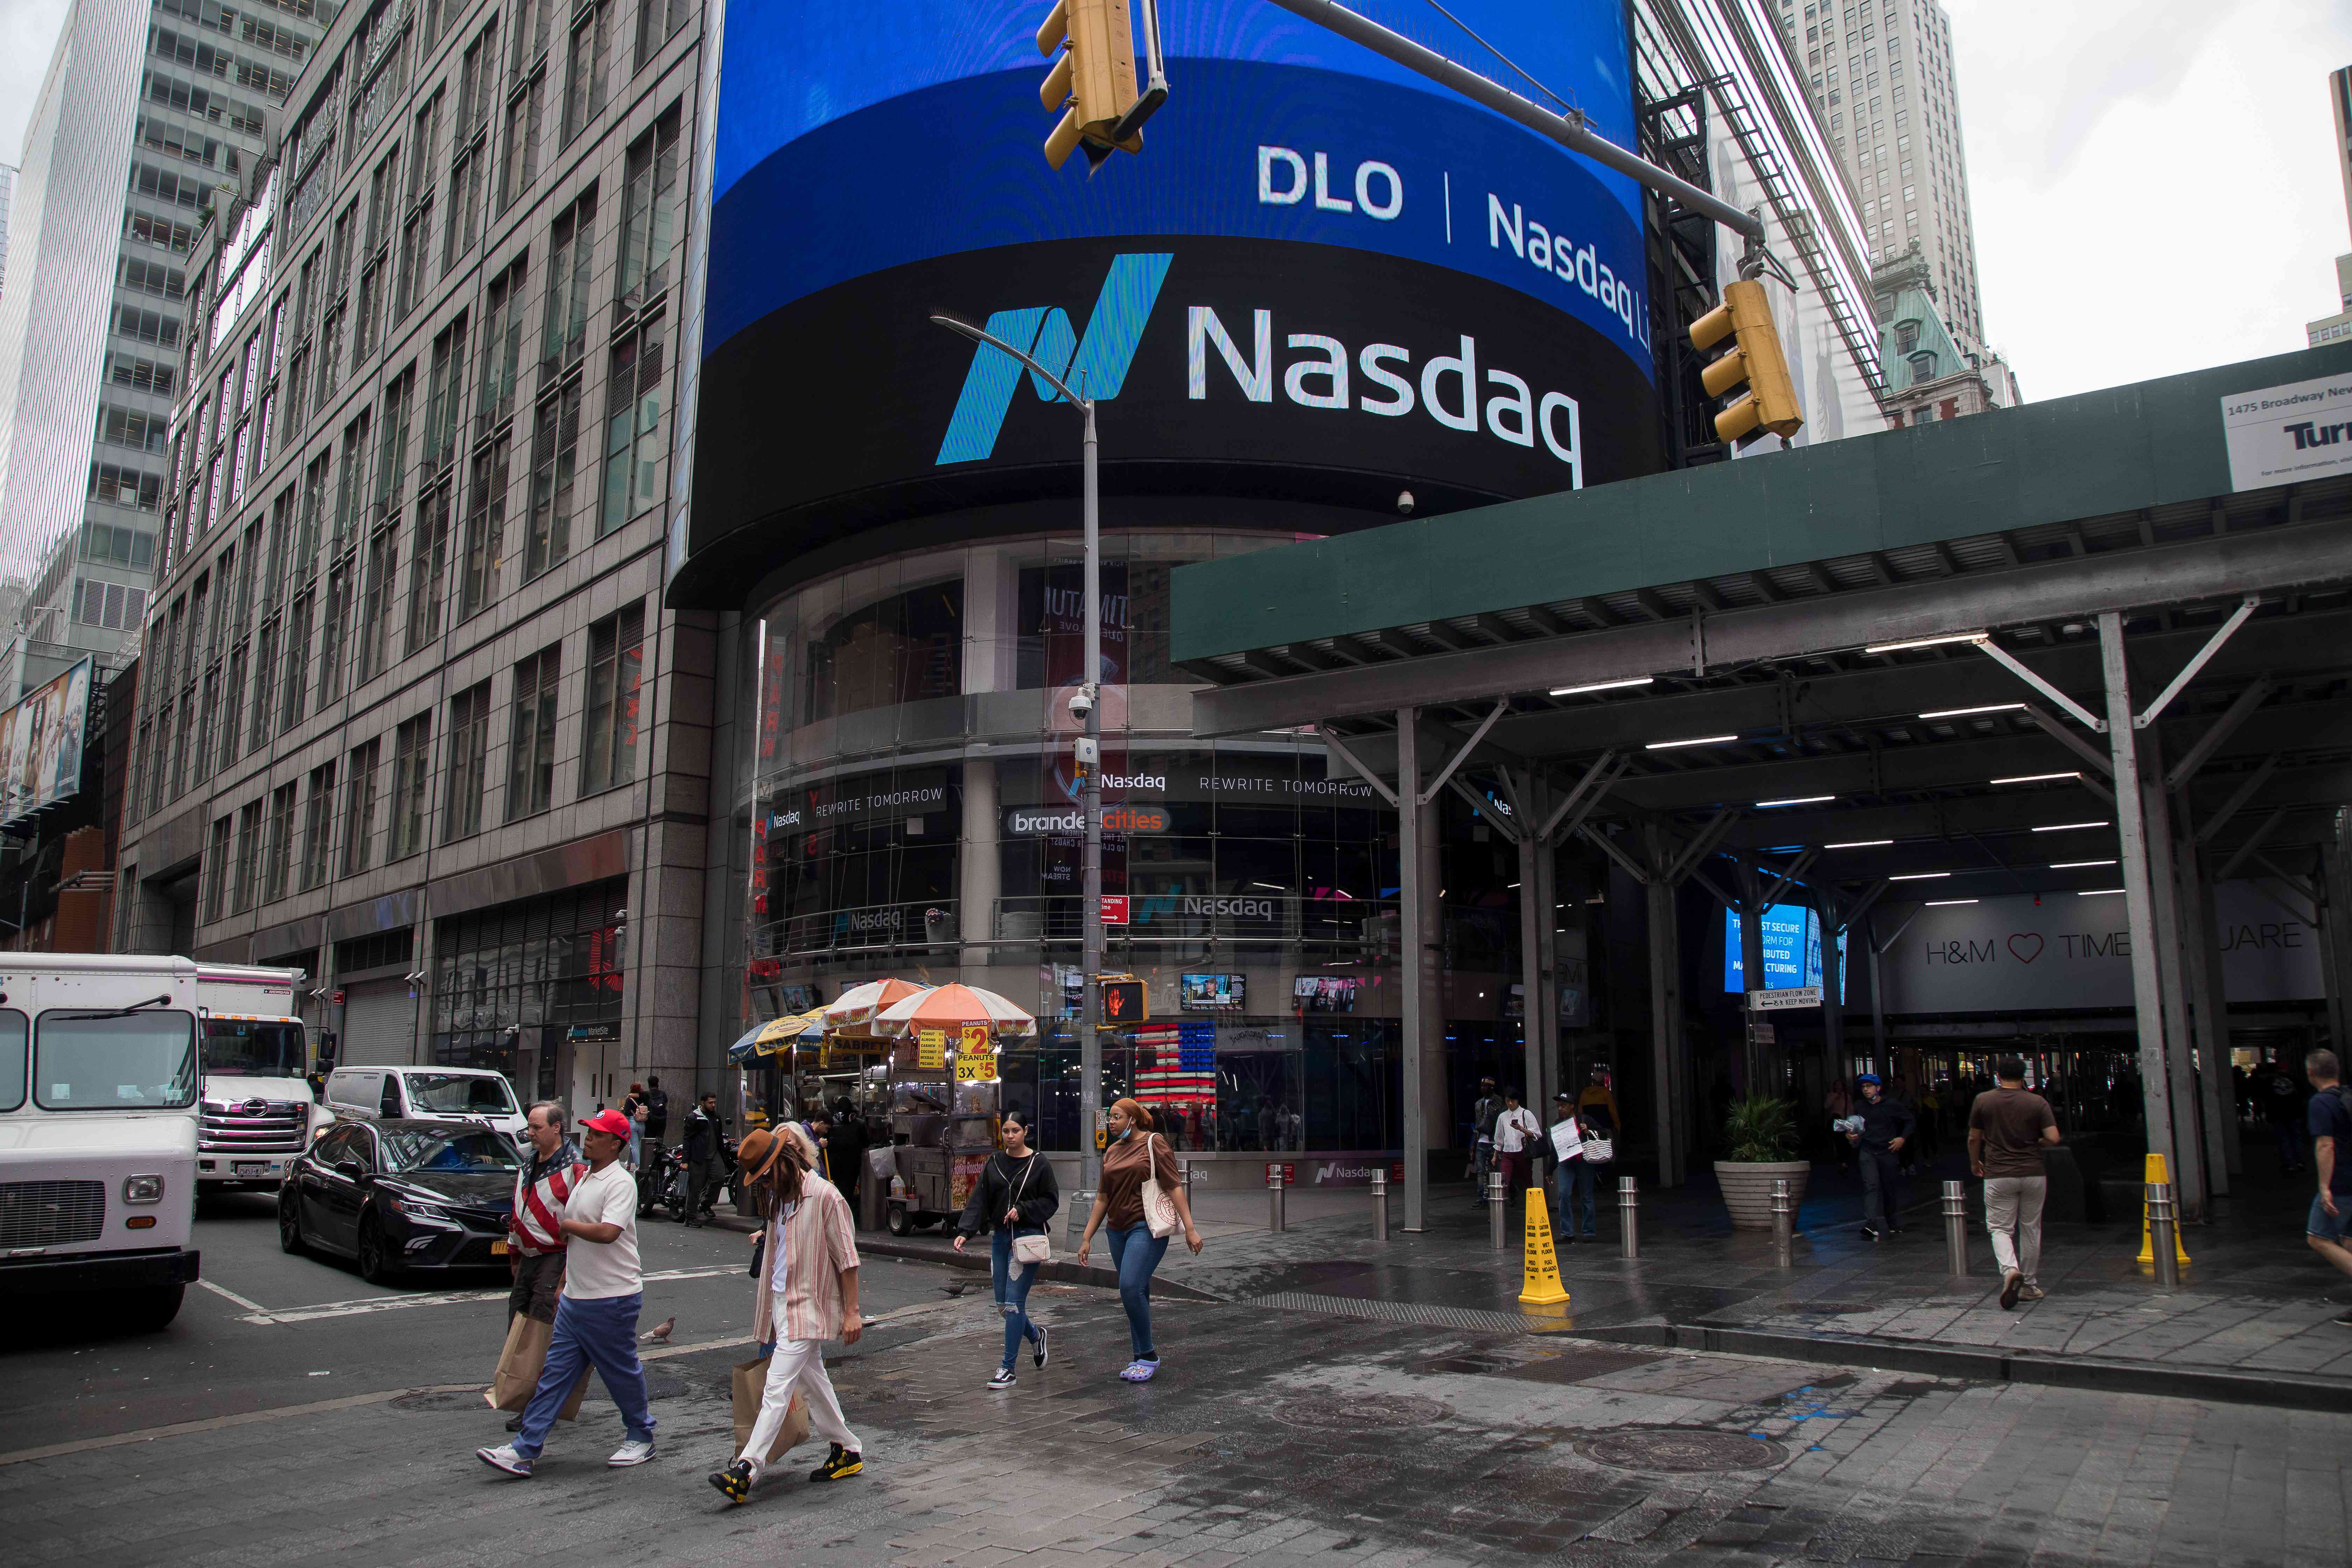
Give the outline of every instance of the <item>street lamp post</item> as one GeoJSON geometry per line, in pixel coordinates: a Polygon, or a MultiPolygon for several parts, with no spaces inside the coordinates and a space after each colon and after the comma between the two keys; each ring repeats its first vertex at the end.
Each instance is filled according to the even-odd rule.
{"type": "Polygon", "coordinates": [[[1082,957],[1080,1185],[1085,1192],[1099,1190],[1100,1165],[1094,1135],[1101,1111],[1100,984],[1103,948],[1101,883],[1100,698],[1101,647],[1097,405],[1095,400],[1081,396],[1034,358],[982,329],[948,316],[934,314],[930,321],[1019,362],[1081,413],[1083,423],[1083,590],[1085,601],[1084,668],[1076,706],[1085,731],[1076,750],[1084,836],[1082,871],[1082,957]]]}

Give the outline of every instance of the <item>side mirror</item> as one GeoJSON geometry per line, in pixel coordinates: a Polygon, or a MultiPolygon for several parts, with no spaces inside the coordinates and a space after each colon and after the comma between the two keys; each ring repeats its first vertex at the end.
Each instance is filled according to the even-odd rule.
{"type": "Polygon", "coordinates": [[[355,1159],[344,1159],[337,1163],[335,1167],[340,1174],[355,1183],[363,1183],[369,1173],[360,1162],[355,1159]]]}

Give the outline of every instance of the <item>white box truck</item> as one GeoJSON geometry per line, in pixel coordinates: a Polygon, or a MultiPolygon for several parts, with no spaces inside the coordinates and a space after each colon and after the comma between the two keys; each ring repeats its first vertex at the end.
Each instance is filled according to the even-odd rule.
{"type": "Polygon", "coordinates": [[[332,1121],[313,1086],[312,1040],[297,1013],[296,988],[305,976],[301,970],[205,963],[198,965],[197,999],[203,1029],[202,1102],[196,1180],[209,1189],[248,1184],[274,1190],[317,1131],[332,1121]]]}
{"type": "Polygon", "coordinates": [[[168,956],[0,953],[0,1299],[13,1307],[71,1313],[100,1309],[119,1314],[136,1327],[161,1328],[176,1314],[186,1285],[198,1279],[199,1256],[191,1245],[196,1188],[199,1073],[196,963],[168,956]]]}

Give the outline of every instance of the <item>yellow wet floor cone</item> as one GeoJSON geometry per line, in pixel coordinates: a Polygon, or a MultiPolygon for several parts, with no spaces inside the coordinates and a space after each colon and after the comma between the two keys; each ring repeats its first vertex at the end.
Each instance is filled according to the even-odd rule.
{"type": "MultiPolygon", "coordinates": [[[[2146,1154],[2144,1182],[2147,1184],[2166,1183],[2169,1180],[2165,1156],[2158,1152],[2146,1154]]],[[[2137,1262],[2153,1266],[2155,1259],[2146,1192],[2143,1186],[2143,1240],[2137,1262]]],[[[2174,1235],[2177,1263],[2185,1265],[2191,1261],[2181,1244],[2176,1195],[2174,1235]]]]}
{"type": "Polygon", "coordinates": [[[1522,1308],[1558,1311],[1567,1307],[1571,1300],[1562,1282],[1549,1223],[1548,1208],[1538,1190],[1530,1189],[1526,1205],[1526,1216],[1523,1288],[1518,1299],[1522,1308]]]}

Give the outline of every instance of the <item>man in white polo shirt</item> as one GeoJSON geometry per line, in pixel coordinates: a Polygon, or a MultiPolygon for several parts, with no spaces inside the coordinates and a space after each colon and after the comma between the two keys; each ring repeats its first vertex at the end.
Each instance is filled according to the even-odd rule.
{"type": "Polygon", "coordinates": [[[622,1160],[632,1129],[627,1118],[609,1109],[579,1123],[590,1171],[574,1184],[563,1205],[560,1226],[568,1240],[568,1259],[551,1344],[540,1379],[515,1439],[505,1447],[477,1450],[483,1462],[509,1474],[529,1477],[559,1411],[589,1366],[594,1365],[625,1420],[626,1439],[607,1463],[615,1468],[640,1465],[654,1457],[654,1423],[636,1346],[642,1283],[635,1232],[636,1194],[634,1178],[622,1160]]]}

